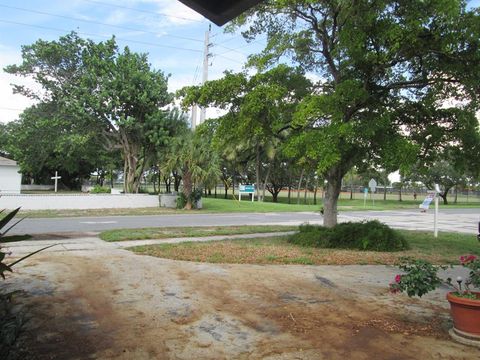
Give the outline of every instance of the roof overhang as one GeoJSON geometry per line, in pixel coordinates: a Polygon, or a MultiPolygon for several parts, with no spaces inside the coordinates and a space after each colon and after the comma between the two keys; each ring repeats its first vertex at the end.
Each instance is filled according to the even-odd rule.
{"type": "Polygon", "coordinates": [[[189,7],[198,12],[217,25],[221,26],[239,15],[251,7],[259,3],[264,0],[178,0],[180,1],[189,7]]]}

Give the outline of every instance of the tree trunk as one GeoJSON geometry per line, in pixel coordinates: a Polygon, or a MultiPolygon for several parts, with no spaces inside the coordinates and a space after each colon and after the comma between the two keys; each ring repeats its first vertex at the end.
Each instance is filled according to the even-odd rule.
{"type": "Polygon", "coordinates": [[[278,196],[279,192],[274,191],[272,194],[272,201],[273,203],[277,203],[278,201],[278,196]]]}
{"type": "Polygon", "coordinates": [[[289,184],[288,187],[288,204],[291,204],[291,184],[289,184]]]}
{"type": "Polygon", "coordinates": [[[124,193],[127,193],[127,187],[126,189],[127,183],[127,160],[125,156],[124,159],[124,164],[123,181],[123,189],[124,193]]]}
{"type": "Polygon", "coordinates": [[[300,204],[300,194],[301,184],[303,180],[304,170],[305,169],[302,169],[298,185],[297,192],[297,204],[300,204]]]}
{"type": "Polygon", "coordinates": [[[455,186],[455,194],[454,203],[457,204],[458,198],[458,188],[459,187],[455,186]]]}
{"type": "Polygon", "coordinates": [[[337,223],[337,206],[338,200],[340,193],[342,181],[342,173],[338,167],[333,167],[328,173],[326,177],[327,182],[327,186],[325,194],[324,207],[324,226],[329,228],[334,227],[337,223]]]}
{"type": "Polygon", "coordinates": [[[182,178],[177,172],[173,172],[174,182],[174,191],[178,193],[179,191],[179,189],[182,178]]]}
{"type": "Polygon", "coordinates": [[[163,179],[165,186],[165,192],[167,193],[171,193],[171,178],[168,174],[168,176],[164,176],[163,179]]]}
{"type": "Polygon", "coordinates": [[[386,201],[387,197],[387,186],[385,181],[384,183],[384,201],[386,201]]]}
{"type": "Polygon", "coordinates": [[[124,158],[124,177],[125,181],[124,188],[125,193],[138,193],[138,191],[145,164],[145,161],[140,160],[141,150],[141,144],[132,143],[123,129],[120,129],[119,132],[120,139],[122,146],[124,158]]]}
{"type": "Polygon", "coordinates": [[[256,185],[257,201],[260,201],[260,158],[260,146],[261,145],[257,144],[256,149],[256,185]]]}
{"type": "Polygon", "coordinates": [[[350,181],[350,200],[353,200],[353,172],[351,172],[350,181]]]}
{"type": "Polygon", "coordinates": [[[399,190],[399,202],[402,202],[402,187],[400,187],[399,190]]]}
{"type": "Polygon", "coordinates": [[[262,195],[262,203],[264,200],[265,196],[266,186],[268,182],[269,174],[270,176],[271,166],[269,166],[267,172],[266,177],[265,175],[265,180],[263,184],[262,195]]]}
{"type": "Polygon", "coordinates": [[[184,168],[182,180],[183,178],[183,193],[185,196],[186,200],[186,204],[184,208],[184,209],[189,210],[193,209],[192,208],[191,196],[192,192],[193,184],[192,179],[192,175],[189,169],[185,169],[184,168]]]}
{"type": "Polygon", "coordinates": [[[447,194],[448,196],[448,190],[450,189],[446,189],[444,193],[439,193],[438,195],[442,198],[443,202],[444,205],[448,205],[447,194]]]}
{"type": "Polygon", "coordinates": [[[317,205],[317,199],[318,183],[318,177],[315,182],[314,190],[313,203],[315,205],[317,205]]]}
{"type": "Polygon", "coordinates": [[[159,168],[158,172],[157,176],[158,174],[158,179],[157,177],[158,183],[158,192],[161,193],[161,184],[162,180],[161,175],[160,167],[157,168],[159,168]]]}
{"type": "Polygon", "coordinates": [[[306,178],[305,184],[304,199],[304,204],[307,204],[307,198],[308,188],[309,178],[306,178]]]}

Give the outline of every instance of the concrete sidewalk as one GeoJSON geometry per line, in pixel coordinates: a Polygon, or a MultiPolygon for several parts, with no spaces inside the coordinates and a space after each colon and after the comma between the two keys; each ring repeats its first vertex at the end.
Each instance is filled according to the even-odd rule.
{"type": "Polygon", "coordinates": [[[113,242],[106,242],[97,237],[92,236],[66,239],[56,239],[34,240],[21,241],[17,242],[6,243],[4,247],[6,251],[11,252],[13,256],[18,257],[50,245],[56,244],[57,245],[44,251],[47,252],[54,252],[73,251],[88,250],[93,251],[97,250],[118,249],[123,249],[136,246],[163,244],[172,244],[186,242],[198,242],[217,241],[237,239],[264,238],[274,236],[283,236],[295,233],[293,230],[288,232],[255,233],[251,234],[222,235],[199,237],[190,237],[172,238],[158,239],[136,240],[113,242]]]}

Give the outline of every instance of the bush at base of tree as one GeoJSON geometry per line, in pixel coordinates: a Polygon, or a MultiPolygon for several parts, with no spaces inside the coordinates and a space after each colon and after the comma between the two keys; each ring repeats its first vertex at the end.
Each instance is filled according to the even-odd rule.
{"type": "Polygon", "coordinates": [[[402,234],[377,220],[372,221],[355,223],[353,222],[341,223],[332,228],[327,228],[322,226],[308,225],[301,225],[298,233],[291,236],[288,241],[291,243],[302,246],[326,248],[351,249],[374,251],[399,251],[409,249],[409,244],[402,234]]]}
{"type": "MultiPolygon", "coordinates": [[[[194,190],[193,190],[191,194],[190,195],[190,201],[194,209],[195,207],[196,209],[197,203],[202,197],[203,191],[203,189],[199,188],[198,188],[194,190]]],[[[187,203],[187,199],[184,193],[179,193],[179,194],[177,198],[177,208],[180,209],[184,209],[187,203]]]]}

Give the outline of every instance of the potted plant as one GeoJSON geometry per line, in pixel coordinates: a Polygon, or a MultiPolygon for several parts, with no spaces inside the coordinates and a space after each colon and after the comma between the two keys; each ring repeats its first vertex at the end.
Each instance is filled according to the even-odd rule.
{"type": "Polygon", "coordinates": [[[436,266],[424,260],[416,260],[409,258],[404,258],[398,267],[405,273],[395,276],[394,282],[390,283],[390,289],[393,293],[400,292],[406,292],[408,296],[422,296],[442,284],[446,284],[453,289],[446,295],[451,307],[451,313],[454,325],[453,329],[450,330],[450,335],[457,341],[471,345],[480,346],[480,292],[472,289],[480,289],[480,260],[477,256],[469,254],[460,257],[460,264],[469,270],[469,275],[465,279],[459,276],[454,281],[450,278],[443,280],[436,275],[440,269],[446,270],[447,266],[436,266]]]}

